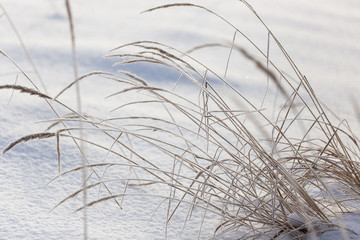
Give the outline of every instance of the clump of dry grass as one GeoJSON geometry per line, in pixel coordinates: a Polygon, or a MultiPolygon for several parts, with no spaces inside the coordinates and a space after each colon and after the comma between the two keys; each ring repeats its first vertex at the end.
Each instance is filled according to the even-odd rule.
{"type": "MultiPolygon", "coordinates": [[[[122,84],[118,91],[110,95],[109,99],[121,98],[124,102],[112,110],[114,114],[134,105],[142,108],[158,106],[158,111],[124,116],[120,114],[111,118],[92,118],[72,110],[72,114],[57,119],[46,132],[24,137],[12,143],[5,149],[4,153],[22,142],[46,137],[69,138],[77,145],[79,141],[107,153],[104,161],[97,163],[87,161],[85,165],[59,174],[64,175],[87,168],[96,178],[95,183],[86,185],[63,200],[61,204],[78,195],[99,185],[107,187],[108,196],[88,202],[80,210],[103,201],[114,200],[121,207],[121,200],[132,194],[127,191],[133,186],[164,185],[170,188],[166,193],[157,195],[168,202],[167,222],[170,222],[181,206],[187,205],[190,216],[197,207],[218,215],[223,222],[214,230],[214,234],[239,230],[239,239],[264,237],[272,240],[285,234],[298,238],[328,230],[324,226],[336,228],[330,221],[339,213],[351,211],[349,201],[359,201],[360,177],[358,139],[341,124],[337,126],[333,125],[307,79],[299,70],[283,47],[253,8],[245,1],[241,1],[257,16],[292,68],[294,79],[285,73],[262,51],[248,38],[259,56],[255,56],[247,50],[236,44],[237,33],[246,38],[242,32],[223,17],[204,7],[193,4],[169,4],[151,9],[146,12],[173,7],[191,7],[200,8],[222,19],[234,29],[234,40],[228,44],[207,44],[198,46],[187,52],[153,41],[140,41],[127,44],[114,49],[107,56],[119,60],[117,66],[139,63],[153,64],[164,66],[179,74],[177,85],[182,81],[190,82],[199,92],[197,102],[180,92],[149,84],[134,74],[122,71],[118,75],[96,72],[78,78],[55,97],[52,103],[61,104],[58,100],[61,95],[79,81],[94,75],[122,84]],[[274,117],[269,110],[259,107],[247,98],[235,82],[223,77],[193,57],[192,53],[200,49],[209,49],[220,46],[231,49],[230,54],[237,53],[253,63],[259,71],[269,78],[280,94],[276,101],[282,101],[279,108],[274,107],[277,113],[274,117]],[[122,192],[113,193],[96,169],[105,166],[110,169],[122,166],[130,167],[136,177],[127,180],[122,192]],[[75,122],[83,122],[82,132],[98,131],[108,142],[86,139],[78,135],[80,128],[69,127],[75,122]],[[139,142],[160,152],[161,161],[154,161],[151,156],[145,155],[133,145],[139,142]],[[119,161],[108,161],[114,155],[119,161]],[[139,97],[131,100],[130,95],[139,97]]],[[[17,86],[4,86],[0,88],[11,88],[49,99],[49,97],[37,91],[17,86]]],[[[60,167],[60,151],[58,143],[58,159],[60,167]]]]}

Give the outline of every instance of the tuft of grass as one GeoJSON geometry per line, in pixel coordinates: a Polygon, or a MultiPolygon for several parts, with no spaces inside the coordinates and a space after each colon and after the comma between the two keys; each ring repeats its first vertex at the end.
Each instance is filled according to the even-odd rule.
{"type": "MultiPolygon", "coordinates": [[[[168,191],[148,195],[161,198],[167,203],[166,226],[166,237],[169,224],[185,205],[188,211],[184,221],[184,226],[197,209],[203,209],[203,223],[208,212],[217,215],[222,222],[213,230],[215,235],[230,231],[238,231],[239,239],[276,238],[287,235],[297,238],[316,235],[331,228],[342,228],[331,223],[338,214],[351,211],[350,202],[360,202],[359,140],[348,129],[344,122],[334,125],[312,88],[310,83],[297,67],[281,44],[249,3],[240,1],[255,15],[268,32],[268,36],[274,41],[291,67],[293,73],[285,73],[269,58],[269,54],[263,51],[234,25],[214,11],[199,5],[188,3],[167,4],[144,11],[144,13],[175,7],[186,7],[199,8],[222,20],[235,30],[232,41],[227,44],[213,43],[196,46],[185,52],[155,41],[139,41],[123,45],[111,50],[107,56],[118,60],[116,67],[140,63],[165,67],[179,75],[173,90],[151,84],[132,73],[120,70],[118,75],[100,72],[93,72],[77,78],[52,99],[39,91],[16,85],[3,85],[0,89],[13,89],[41,97],[68,110],[71,114],[53,120],[49,128],[55,133],[44,132],[23,137],[10,144],[2,153],[5,153],[20,143],[36,139],[56,137],[59,169],[59,177],[77,171],[85,173],[83,186],[61,201],[59,205],[98,186],[104,186],[107,191],[107,196],[97,198],[83,204],[76,212],[105,201],[114,200],[120,207],[124,198],[142,195],[131,191],[137,187],[145,188],[151,186],[165,187],[168,191]],[[200,49],[209,51],[218,47],[226,48],[230,53],[227,60],[226,73],[233,54],[238,54],[255,65],[256,69],[271,81],[279,95],[270,112],[267,108],[270,104],[263,100],[260,107],[246,96],[235,80],[228,75],[224,77],[191,55],[200,49]],[[107,118],[100,116],[92,117],[70,108],[57,99],[80,81],[95,75],[119,83],[120,87],[107,97],[109,101],[123,100],[120,104],[111,111],[114,116],[107,118]],[[71,138],[85,160],[81,166],[62,173],[60,167],[61,150],[59,143],[61,138],[71,138]],[[103,166],[108,170],[128,166],[134,177],[124,179],[116,176],[114,180],[106,180],[98,172],[103,166]],[[78,143],[85,143],[92,148],[105,153],[105,158],[96,163],[89,162],[78,143]],[[190,84],[198,93],[197,100],[177,88],[182,81],[190,84]],[[152,109],[156,106],[156,112],[136,113],[124,116],[120,113],[133,105],[141,109],[152,109]],[[255,55],[237,44],[237,35],[248,41],[256,51],[255,55]],[[143,153],[137,144],[146,146],[159,153],[158,160],[143,153]],[[109,186],[111,182],[124,182],[122,191],[114,194],[109,186]],[[80,132],[97,133],[101,138],[86,139],[80,132]],[[70,127],[75,123],[81,122],[80,127],[70,127]]],[[[73,26],[71,25],[72,38],[74,43],[73,26]]]]}

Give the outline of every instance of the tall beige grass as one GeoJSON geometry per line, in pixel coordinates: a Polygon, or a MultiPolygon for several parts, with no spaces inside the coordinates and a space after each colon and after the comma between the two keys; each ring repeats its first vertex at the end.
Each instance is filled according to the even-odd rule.
{"type": "MultiPolygon", "coordinates": [[[[205,210],[204,221],[208,212],[216,214],[222,222],[214,230],[214,235],[237,230],[239,239],[275,239],[287,235],[293,238],[313,237],[325,231],[335,230],[342,227],[332,224],[338,214],[351,211],[351,203],[359,201],[360,183],[359,152],[358,138],[351,133],[344,121],[335,126],[330,120],[330,116],[318,99],[309,82],[297,67],[279,41],[257,13],[246,1],[241,1],[258,19],[268,32],[271,39],[292,68],[293,73],[285,73],[269,58],[269,54],[263,51],[234,25],[214,11],[195,4],[179,3],[160,6],[144,11],[149,12],[176,7],[199,8],[222,20],[234,29],[234,35],[230,43],[215,43],[192,47],[188,52],[154,41],[139,41],[120,46],[111,51],[107,57],[118,59],[117,67],[137,63],[152,64],[165,67],[180,75],[174,90],[151,84],[132,73],[120,70],[118,75],[96,72],[79,77],[51,100],[48,104],[57,104],[68,109],[71,114],[63,116],[52,122],[46,132],[23,137],[11,143],[2,153],[7,152],[18,144],[29,140],[56,137],[60,177],[75,171],[87,170],[85,180],[94,176],[95,183],[86,184],[58,204],[63,204],[78,195],[101,185],[107,189],[108,195],[85,203],[79,211],[104,201],[113,200],[121,207],[123,199],[135,195],[127,190],[135,186],[146,187],[150,185],[168,186],[169,190],[153,197],[160,197],[168,202],[167,223],[171,222],[182,206],[187,206],[189,216],[196,207],[205,210]],[[238,54],[254,64],[258,71],[269,79],[269,85],[277,90],[276,104],[269,110],[269,103],[255,104],[243,93],[236,81],[222,76],[193,57],[193,53],[220,47],[229,50],[228,67],[232,54],[238,54]],[[114,118],[91,117],[67,107],[59,100],[62,94],[79,82],[95,75],[104,80],[114,81],[122,85],[107,99],[122,99],[121,103],[113,110],[114,118]],[[84,165],[61,173],[61,152],[59,141],[66,138],[72,139],[84,158],[84,165]],[[130,167],[136,177],[127,179],[122,191],[113,192],[97,169],[105,166],[110,169],[122,166],[130,167]],[[106,152],[106,159],[92,164],[82,152],[79,142],[85,143],[92,148],[106,152]],[[196,101],[177,89],[182,81],[187,82],[198,94],[196,101]],[[138,149],[134,144],[142,144],[159,152],[161,160],[155,160],[138,149]],[[157,106],[157,112],[152,112],[124,115],[120,111],[135,105],[140,109],[151,109],[157,106]],[[237,44],[237,38],[246,38],[257,52],[256,56],[237,44]],[[109,141],[83,138],[81,132],[96,132],[109,141]],[[67,127],[79,122],[83,123],[82,127],[67,127]],[[137,98],[127,98],[131,95],[137,98]]],[[[50,100],[48,96],[38,91],[15,85],[3,85],[0,89],[14,89],[50,100]]],[[[343,229],[345,234],[352,229],[343,229]]]]}

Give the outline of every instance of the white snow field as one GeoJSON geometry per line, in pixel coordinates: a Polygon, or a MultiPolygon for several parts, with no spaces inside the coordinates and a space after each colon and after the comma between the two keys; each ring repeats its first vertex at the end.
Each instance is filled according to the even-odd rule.
{"type": "MultiPolygon", "coordinates": [[[[221,204],[215,200],[200,201],[206,188],[199,188],[195,198],[186,196],[168,223],[167,220],[183,195],[180,189],[171,188],[177,181],[189,184],[194,177],[191,164],[179,164],[177,157],[198,160],[199,172],[206,170],[205,156],[230,158],[231,153],[214,148],[196,133],[199,129],[175,107],[167,105],[147,92],[139,89],[113,96],[109,96],[139,82],[117,71],[122,70],[130,72],[146,80],[149,85],[174,90],[180,97],[164,94],[171,102],[176,100],[186,109],[198,110],[192,104],[204,99],[193,83],[167,67],[141,63],[123,65],[114,63],[133,59],[127,56],[121,58],[122,50],[108,51],[131,42],[146,40],[163,43],[185,52],[195,46],[210,43],[219,43],[231,46],[235,30],[221,19],[202,9],[195,7],[174,7],[140,14],[149,8],[176,2],[161,0],[88,0],[84,1],[70,1],[74,25],[78,70],[79,76],[96,71],[119,74],[122,78],[99,73],[81,80],[80,85],[82,112],[93,123],[84,123],[84,152],[89,163],[98,165],[87,169],[88,178],[87,186],[103,182],[87,190],[87,203],[116,194],[116,198],[94,204],[86,208],[86,222],[83,210],[76,211],[84,205],[83,193],[77,194],[58,205],[63,200],[83,187],[83,170],[78,170],[59,176],[59,170],[63,173],[82,165],[80,151],[71,137],[80,137],[78,121],[69,122],[71,109],[78,110],[75,85],[55,99],[49,100],[5,87],[0,90],[0,150],[4,150],[12,142],[25,136],[45,132],[48,126],[58,122],[48,133],[63,128],[55,112],[66,120],[73,133],[63,131],[58,143],[56,135],[22,142],[0,156],[0,239],[84,239],[84,227],[89,239],[242,239],[246,237],[264,239],[291,239],[292,234],[279,234],[274,230],[258,235],[262,230],[247,233],[247,228],[235,228],[228,231],[218,225],[229,219],[219,209],[214,208],[208,203],[221,204]],[[128,116],[152,116],[144,122],[128,116]],[[166,146],[179,156],[174,157],[161,148],[166,146]],[[158,179],[172,176],[172,182],[163,183],[158,179]],[[145,101],[139,104],[122,105],[134,101],[145,101]],[[109,148],[102,150],[92,142],[109,148]],[[125,84],[110,78],[129,81],[125,84]],[[146,140],[153,142],[158,142],[157,148],[146,140]],[[120,54],[115,57],[103,57],[112,54],[120,54]],[[99,124],[101,131],[91,124],[99,124]],[[123,145],[115,143],[117,137],[123,145]],[[141,123],[153,124],[151,128],[141,123]],[[148,168],[156,175],[148,174],[148,168]],[[70,108],[58,104],[57,100],[70,108]],[[132,164],[124,158],[137,163],[132,164]],[[156,117],[165,121],[156,121],[156,117]],[[59,161],[58,148],[61,154],[59,161]]],[[[359,135],[360,117],[357,113],[360,73],[360,2],[356,0],[337,1],[333,0],[304,1],[268,0],[247,0],[282,44],[302,73],[308,79],[334,126],[345,128],[349,124],[355,137],[359,135]]],[[[21,85],[41,92],[53,98],[74,80],[72,48],[69,24],[65,0],[0,0],[0,86],[21,85]]],[[[253,65],[257,58],[265,67],[267,62],[238,31],[234,42],[256,59],[252,61],[234,53],[227,64],[230,48],[211,48],[194,51],[192,55],[215,72],[202,71],[219,90],[233,108],[243,107],[239,114],[250,111],[249,107],[237,101],[227,86],[216,81],[215,73],[239,89],[242,95],[269,116],[276,117],[275,108],[280,108],[285,100],[277,86],[253,65]]],[[[297,77],[272,37],[268,42],[268,32],[256,16],[241,0],[209,1],[192,1],[225,17],[239,29],[285,73],[289,73],[289,80],[297,77]]],[[[339,214],[332,222],[343,228],[324,227],[316,234],[307,234],[306,239],[360,239],[360,205],[357,197],[350,203],[352,212],[339,214]]],[[[249,115],[243,119],[255,136],[263,136],[263,119],[258,122],[249,115]]],[[[153,51],[155,44],[147,43],[142,51],[153,51]]],[[[289,137],[296,135],[300,129],[289,129],[289,137]]],[[[349,189],[340,189],[334,196],[340,196],[349,189]]],[[[136,53],[136,46],[131,46],[128,51],[136,53]]],[[[231,188],[224,190],[219,187],[218,191],[231,192],[231,188]]],[[[163,54],[160,59],[173,56],[163,54]]],[[[226,132],[225,127],[218,130],[226,132]]]]}

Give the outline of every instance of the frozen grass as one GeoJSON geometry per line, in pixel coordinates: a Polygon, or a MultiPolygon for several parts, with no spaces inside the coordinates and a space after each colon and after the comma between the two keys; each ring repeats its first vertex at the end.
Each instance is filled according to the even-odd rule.
{"type": "MultiPolygon", "coordinates": [[[[45,132],[22,137],[3,150],[4,154],[21,142],[37,139],[56,138],[58,159],[59,176],[65,176],[76,171],[84,171],[84,185],[58,204],[63,204],[78,195],[84,194],[84,205],[76,211],[83,211],[92,205],[111,200],[121,208],[124,198],[142,194],[133,190],[138,187],[145,188],[156,184],[166,190],[149,196],[162,198],[167,204],[166,222],[170,223],[185,205],[188,214],[183,218],[184,226],[196,209],[202,209],[202,222],[208,213],[216,214],[222,221],[214,231],[214,235],[220,235],[226,232],[237,232],[238,239],[273,239],[288,236],[294,238],[315,237],[322,232],[342,229],[345,239],[347,233],[353,231],[332,223],[339,214],[352,211],[352,204],[359,202],[360,184],[359,151],[358,140],[344,121],[337,125],[332,124],[330,117],[318,99],[306,77],[302,74],[281,44],[252,7],[245,1],[241,1],[258,19],[268,33],[268,43],[272,40],[294,72],[284,73],[269,56],[270,44],[264,52],[235,26],[213,11],[202,6],[188,3],[169,4],[149,9],[144,13],[176,7],[199,8],[222,20],[234,29],[233,39],[226,44],[212,43],[194,47],[187,51],[182,51],[161,43],[152,41],[139,41],[120,46],[110,51],[108,57],[118,60],[117,67],[139,63],[161,66],[177,73],[179,77],[173,88],[154,86],[132,73],[120,70],[118,74],[95,72],[79,77],[53,98],[46,95],[39,90],[17,85],[1,85],[0,89],[8,89],[34,95],[47,101],[50,108],[55,110],[54,106],[67,109],[69,114],[48,121],[49,126],[45,132]],[[111,111],[111,117],[88,116],[79,109],[73,110],[60,101],[63,94],[81,81],[89,81],[93,78],[117,82],[120,86],[106,98],[115,103],[121,103],[111,111]],[[253,64],[261,77],[267,78],[266,93],[260,97],[248,97],[239,86],[240,80],[231,78],[227,68],[240,57],[253,64]],[[65,172],[61,172],[61,153],[60,142],[70,138],[83,156],[83,165],[65,172]],[[228,53],[225,75],[221,75],[193,56],[198,51],[213,51],[218,48],[225,49],[228,53]],[[83,149],[82,144],[105,154],[106,158],[92,163],[83,149]],[[107,195],[87,201],[84,193],[100,186],[106,189],[107,195]],[[129,167],[133,177],[125,179],[117,176],[107,176],[120,167],[129,167]],[[246,39],[254,48],[249,50],[237,44],[239,38],[246,39]],[[139,146],[153,149],[157,156],[144,155],[139,146]],[[197,99],[186,93],[190,84],[192,91],[198,91],[197,99]],[[114,192],[111,187],[116,182],[120,183],[122,191],[114,192]],[[133,114],[128,109],[134,106],[143,110],[133,114]],[[100,174],[100,168],[107,168],[104,174],[100,174]],[[157,108],[154,112],[145,110],[157,108]]],[[[72,37],[75,44],[74,30],[71,26],[72,37]]],[[[25,75],[24,70],[17,69],[25,75]]]]}

